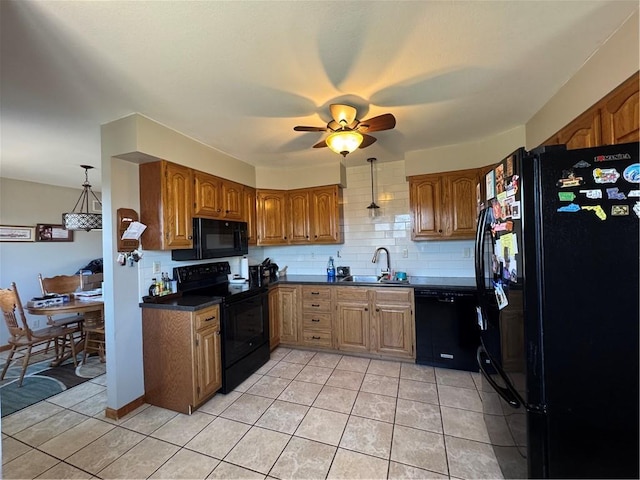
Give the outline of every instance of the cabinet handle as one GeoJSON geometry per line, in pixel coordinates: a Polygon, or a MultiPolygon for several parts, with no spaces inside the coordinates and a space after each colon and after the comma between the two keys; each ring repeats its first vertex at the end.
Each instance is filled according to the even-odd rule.
{"type": "Polygon", "coordinates": [[[320,322],[320,319],[312,319],[312,322],[320,322]]]}
{"type": "Polygon", "coordinates": [[[216,316],[212,316],[212,317],[207,318],[203,321],[206,322],[208,322],[212,320],[215,320],[216,318],[216,316]]]}
{"type": "Polygon", "coordinates": [[[319,292],[311,292],[312,295],[318,295],[321,293],[319,292]]]}
{"type": "Polygon", "coordinates": [[[312,336],[312,339],[317,340],[321,339],[321,337],[317,336],[312,336]]]}
{"type": "Polygon", "coordinates": [[[311,304],[312,307],[318,307],[321,305],[317,304],[311,304]]]}

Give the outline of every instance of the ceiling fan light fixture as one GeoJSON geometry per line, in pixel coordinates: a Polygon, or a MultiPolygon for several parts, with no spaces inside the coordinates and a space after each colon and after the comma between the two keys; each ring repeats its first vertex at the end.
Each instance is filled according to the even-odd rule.
{"type": "Polygon", "coordinates": [[[88,170],[95,167],[85,165],[80,166],[85,169],[85,181],[83,184],[83,190],[72,212],[62,214],[63,227],[68,230],[82,230],[89,231],[93,229],[102,229],[102,215],[98,213],[93,213],[89,212],[89,194],[102,205],[100,199],[95,195],[91,189],[91,185],[88,180],[88,170]],[[75,212],[79,205],[80,207],[79,211],[75,212]]]}
{"type": "Polygon", "coordinates": [[[329,148],[336,153],[340,154],[344,157],[358,148],[362,142],[364,138],[360,133],[354,130],[340,130],[330,134],[327,138],[326,142],[329,148]]]}

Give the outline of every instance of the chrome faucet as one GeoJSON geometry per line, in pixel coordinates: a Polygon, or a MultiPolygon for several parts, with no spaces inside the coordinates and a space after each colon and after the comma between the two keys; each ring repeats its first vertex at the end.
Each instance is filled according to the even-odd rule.
{"type": "Polygon", "coordinates": [[[381,278],[385,278],[385,276],[388,280],[390,276],[390,257],[388,249],[384,247],[378,247],[375,251],[372,259],[372,263],[376,263],[378,259],[378,256],[381,250],[385,252],[386,254],[386,270],[382,270],[381,273],[381,278]]]}

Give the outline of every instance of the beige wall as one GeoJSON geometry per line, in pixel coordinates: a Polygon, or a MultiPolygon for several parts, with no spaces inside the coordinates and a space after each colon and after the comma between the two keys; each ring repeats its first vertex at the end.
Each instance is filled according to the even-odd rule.
{"type": "Polygon", "coordinates": [[[287,190],[299,188],[337,184],[346,187],[347,183],[346,169],[343,163],[337,158],[335,163],[329,166],[325,164],[321,166],[315,167],[311,166],[306,168],[292,169],[274,168],[256,167],[257,187],[265,189],[278,189],[287,190]]]}
{"type": "Polygon", "coordinates": [[[637,10],[627,21],[585,64],[547,103],[543,108],[534,115],[526,125],[526,146],[529,150],[539,145],[586,110],[640,69],[639,15],[637,10]]]}

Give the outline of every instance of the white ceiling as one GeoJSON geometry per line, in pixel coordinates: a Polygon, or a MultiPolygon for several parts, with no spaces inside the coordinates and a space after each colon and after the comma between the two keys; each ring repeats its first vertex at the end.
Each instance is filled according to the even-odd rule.
{"type": "MultiPolygon", "coordinates": [[[[85,177],[79,164],[100,165],[100,125],[137,112],[252,165],[300,166],[307,162],[335,162],[335,154],[327,149],[311,149],[325,134],[293,132],[295,125],[324,126],[329,120],[329,103],[348,103],[357,107],[360,120],[388,112],[398,119],[395,130],[373,133],[378,143],[347,156],[347,165],[364,164],[371,155],[382,161],[403,159],[405,152],[480,139],[526,123],[638,7],[638,1],[310,1],[282,2],[268,1],[0,1],[1,12],[1,153],[0,176],[79,188],[85,177]]],[[[99,191],[99,169],[89,178],[99,191]]]]}

